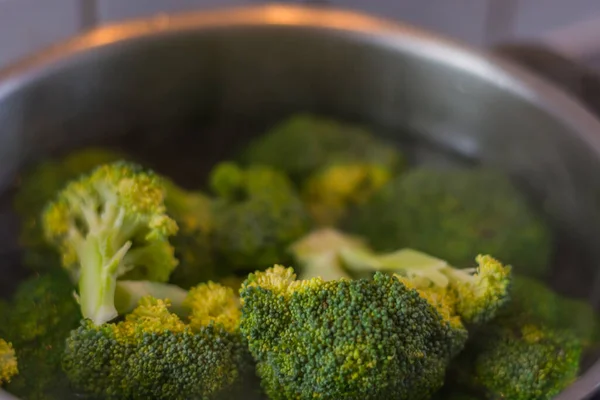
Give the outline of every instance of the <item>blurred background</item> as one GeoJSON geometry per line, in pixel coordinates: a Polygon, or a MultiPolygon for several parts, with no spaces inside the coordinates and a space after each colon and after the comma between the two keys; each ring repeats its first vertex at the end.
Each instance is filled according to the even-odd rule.
{"type": "MultiPolygon", "coordinates": [[[[350,8],[406,22],[435,31],[480,47],[485,47],[508,41],[539,41],[549,44],[562,53],[577,60],[600,69],[600,1],[595,0],[311,0],[286,2],[350,8]]],[[[0,68],[34,51],[96,26],[130,18],[173,12],[208,9],[220,6],[234,6],[265,3],[259,0],[47,0],[0,0],[0,68]]]]}

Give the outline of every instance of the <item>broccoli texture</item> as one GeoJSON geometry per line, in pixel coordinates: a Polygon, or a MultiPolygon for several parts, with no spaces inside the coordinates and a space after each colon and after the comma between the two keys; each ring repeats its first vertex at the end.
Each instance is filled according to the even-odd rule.
{"type": "Polygon", "coordinates": [[[18,364],[16,355],[12,344],[0,338],[0,386],[10,381],[14,375],[18,374],[18,364]]]}
{"type": "Polygon", "coordinates": [[[377,273],[370,279],[324,281],[318,278],[302,281],[296,280],[292,269],[276,266],[266,271],[250,274],[241,290],[242,306],[241,330],[248,341],[249,348],[257,363],[257,371],[267,395],[272,399],[428,399],[443,383],[445,369],[449,361],[462,347],[466,339],[466,330],[445,319],[431,304],[391,275],[377,273]]]}
{"type": "Polygon", "coordinates": [[[528,206],[520,194],[503,175],[486,169],[440,171],[429,169],[414,169],[392,181],[376,194],[370,202],[348,218],[347,226],[351,232],[364,235],[377,250],[391,251],[400,247],[407,247],[435,255],[453,265],[472,266],[472,254],[480,253],[491,254],[514,266],[515,272],[536,276],[543,276],[548,266],[552,245],[552,238],[548,227],[528,206]]]}
{"type": "Polygon", "coordinates": [[[171,282],[187,289],[201,282],[218,279],[220,272],[216,267],[214,251],[212,241],[212,234],[214,227],[213,208],[213,200],[203,193],[187,191],[179,187],[172,181],[164,179],[166,190],[165,205],[168,213],[176,222],[179,228],[177,234],[170,240],[174,248],[175,256],[180,262],[169,278],[171,282]]]}
{"type": "Polygon", "coordinates": [[[480,324],[491,320],[510,298],[512,267],[506,266],[491,256],[483,255],[476,257],[477,268],[461,269],[452,267],[445,261],[421,252],[410,249],[403,249],[390,253],[377,254],[358,238],[329,228],[314,231],[292,245],[292,253],[302,269],[302,278],[320,277],[325,280],[330,280],[345,277],[357,278],[379,271],[397,275],[412,287],[430,296],[434,293],[437,298],[442,297],[451,314],[459,316],[466,324],[480,324]]]}
{"type": "Polygon", "coordinates": [[[69,335],[70,331],[78,326],[81,315],[72,293],[73,289],[70,279],[63,270],[58,269],[46,274],[32,277],[20,284],[15,294],[0,316],[0,336],[11,342],[17,355],[19,373],[11,379],[10,383],[5,385],[7,390],[20,398],[28,400],[61,400],[71,398],[68,382],[60,367],[65,338],[69,335]]]}
{"type": "Polygon", "coordinates": [[[589,304],[581,300],[569,298],[558,294],[543,283],[535,279],[523,276],[515,276],[513,281],[512,298],[510,307],[504,314],[510,313],[525,316],[530,321],[535,321],[556,330],[568,330],[578,337],[586,345],[591,345],[597,338],[599,323],[597,314],[589,304]]]}
{"type": "Polygon", "coordinates": [[[83,317],[91,319],[97,325],[110,320],[118,315],[113,302],[117,278],[137,280],[166,281],[177,264],[172,248],[167,239],[177,232],[177,225],[165,212],[164,200],[165,190],[157,176],[133,164],[119,162],[100,166],[90,173],[70,182],[46,208],[43,217],[43,225],[46,237],[61,251],[63,265],[78,283],[78,295],[83,317]]]}
{"type": "Polygon", "coordinates": [[[97,326],[85,319],[79,328],[71,333],[67,341],[62,367],[73,384],[87,393],[109,399],[206,399],[229,398],[243,388],[246,376],[251,372],[251,363],[239,332],[239,302],[232,290],[213,283],[205,283],[193,288],[184,302],[184,306],[190,308],[190,323],[185,322],[169,310],[170,300],[158,300],[148,296],[142,299],[139,306],[121,322],[97,326]]]}
{"type": "Polygon", "coordinates": [[[512,316],[507,318],[500,318],[481,331],[474,334],[467,347],[456,362],[461,375],[457,380],[462,384],[477,390],[489,399],[525,400],[536,399],[542,400],[551,399],[576,379],[582,350],[581,341],[569,331],[556,330],[544,325],[530,322],[519,317],[512,316]]]}
{"type": "Polygon", "coordinates": [[[308,231],[310,222],[307,212],[288,178],[283,174],[269,167],[254,166],[243,169],[232,163],[222,163],[215,167],[210,176],[211,187],[218,197],[214,209],[214,226],[213,239],[215,249],[221,264],[234,271],[250,271],[263,268],[289,258],[287,249],[290,244],[308,231]]]}
{"type": "Polygon", "coordinates": [[[45,271],[49,268],[60,268],[60,258],[55,249],[46,242],[41,224],[41,215],[44,207],[68,181],[76,178],[80,175],[89,172],[94,168],[102,164],[117,161],[122,158],[121,154],[113,150],[98,148],[86,148],[72,153],[61,159],[45,161],[28,170],[20,177],[17,191],[14,200],[14,207],[21,220],[19,240],[21,245],[25,250],[23,260],[25,265],[36,271],[45,271]]]}
{"type": "Polygon", "coordinates": [[[327,166],[310,175],[303,185],[302,196],[307,208],[316,224],[322,226],[333,226],[337,224],[355,207],[363,205],[392,178],[394,172],[381,165],[355,162],[353,163],[335,164],[327,166]]]}
{"type": "Polygon", "coordinates": [[[451,371],[450,379],[488,399],[507,399],[516,400],[535,399],[544,400],[553,398],[576,379],[583,350],[593,337],[597,319],[590,307],[582,302],[562,297],[555,293],[542,283],[527,277],[515,276],[511,292],[511,301],[502,309],[494,320],[472,331],[466,348],[455,361],[451,371]],[[581,317],[590,319],[583,322],[581,317]]]}
{"type": "MultiPolygon", "coordinates": [[[[376,269],[393,272],[412,281],[414,286],[423,291],[445,296],[453,305],[455,313],[460,316],[463,321],[470,324],[481,324],[493,319],[502,308],[510,300],[511,276],[512,267],[504,265],[489,255],[480,255],[476,257],[477,268],[468,269],[458,269],[450,266],[442,260],[430,256],[410,249],[404,249],[399,251],[378,257],[379,264],[376,269]]],[[[354,262],[347,251],[344,256],[346,261],[349,265],[354,262]]]]}
{"type": "Polygon", "coordinates": [[[280,123],[250,144],[241,159],[246,163],[271,166],[288,174],[296,183],[300,183],[311,174],[333,163],[348,163],[361,162],[379,165],[391,171],[401,167],[404,163],[403,157],[396,147],[377,138],[369,132],[360,127],[340,123],[329,119],[306,115],[296,115],[280,123]]]}

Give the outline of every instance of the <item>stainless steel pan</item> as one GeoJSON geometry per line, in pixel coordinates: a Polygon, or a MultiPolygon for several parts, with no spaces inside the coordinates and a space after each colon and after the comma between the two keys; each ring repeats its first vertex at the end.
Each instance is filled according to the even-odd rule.
{"type": "MultiPolygon", "coordinates": [[[[119,144],[138,154],[154,154],[151,163],[166,173],[184,170],[181,179],[184,184],[196,183],[209,165],[242,144],[256,128],[294,111],[311,111],[370,124],[392,136],[412,135],[483,163],[499,167],[516,177],[549,215],[568,246],[558,249],[560,265],[553,270],[554,281],[563,290],[593,301],[600,258],[598,246],[600,223],[600,122],[576,100],[548,82],[499,57],[479,52],[417,29],[344,11],[284,6],[255,7],[148,19],[100,28],[30,58],[0,73],[0,191],[8,193],[21,166],[47,155],[90,144],[119,144]]],[[[600,364],[595,364],[558,399],[585,399],[600,383],[600,364]]],[[[10,252],[14,245],[14,219],[7,207],[0,215],[1,252],[10,252]]],[[[7,294],[21,272],[16,264],[4,262],[2,275],[15,277],[1,282],[0,291],[7,294]]]]}

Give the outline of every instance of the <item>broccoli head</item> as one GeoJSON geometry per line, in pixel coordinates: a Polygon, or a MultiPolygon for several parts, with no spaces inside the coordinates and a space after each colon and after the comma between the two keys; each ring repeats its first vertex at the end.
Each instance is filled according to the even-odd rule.
{"type": "Polygon", "coordinates": [[[494,399],[526,400],[533,399],[548,400],[553,398],[576,379],[578,373],[580,358],[582,354],[582,343],[573,333],[563,330],[556,330],[542,324],[532,323],[518,316],[517,317],[501,318],[475,334],[463,353],[459,356],[455,370],[460,372],[457,381],[483,394],[485,398],[494,399]]]}
{"type": "Polygon", "coordinates": [[[17,358],[12,344],[8,342],[3,339],[0,339],[0,387],[6,383],[10,382],[11,378],[17,374],[18,374],[17,358]]]}
{"type": "Polygon", "coordinates": [[[227,398],[243,388],[245,377],[249,374],[251,363],[239,332],[239,302],[232,290],[213,283],[206,283],[192,289],[183,304],[190,309],[190,324],[169,311],[170,301],[156,299],[149,296],[142,299],[138,307],[125,317],[125,321],[98,326],[85,319],[79,328],[73,331],[67,340],[63,361],[63,368],[73,385],[89,394],[109,399],[182,399],[197,398],[206,399],[227,398]]]}
{"type": "Polygon", "coordinates": [[[543,275],[547,269],[552,246],[552,237],[548,226],[528,205],[522,196],[504,175],[486,169],[441,171],[430,169],[416,169],[396,178],[375,194],[369,203],[347,218],[347,228],[366,237],[375,249],[382,251],[391,251],[400,247],[407,247],[435,255],[454,265],[472,266],[472,254],[480,253],[491,254],[514,266],[516,272],[536,276],[543,275]]]}
{"type": "Polygon", "coordinates": [[[325,228],[310,233],[298,241],[291,247],[292,253],[302,269],[302,278],[320,277],[325,280],[330,280],[345,277],[357,278],[371,275],[377,271],[395,274],[412,287],[428,295],[435,293],[434,297],[444,297],[446,305],[451,306],[451,313],[460,317],[462,321],[468,324],[480,324],[491,320],[510,299],[512,267],[504,265],[499,261],[488,255],[480,255],[476,257],[477,268],[461,269],[452,267],[445,261],[421,252],[410,249],[403,249],[390,253],[376,253],[358,238],[330,228],[325,228]]]}
{"type": "Polygon", "coordinates": [[[241,331],[247,339],[249,348],[257,363],[257,372],[267,395],[272,399],[391,399],[428,399],[443,383],[446,366],[450,360],[462,347],[467,338],[465,328],[444,318],[431,303],[393,276],[377,272],[372,279],[342,279],[327,281],[317,278],[296,281],[293,269],[276,266],[265,271],[250,274],[241,290],[242,308],[241,331]]]}
{"type": "Polygon", "coordinates": [[[46,271],[49,267],[60,267],[60,258],[55,249],[46,242],[41,224],[41,215],[44,207],[68,181],[76,178],[80,175],[87,173],[99,165],[116,161],[122,158],[121,154],[113,150],[98,148],[87,148],[72,153],[61,159],[50,160],[39,164],[25,172],[20,178],[14,200],[14,207],[21,220],[19,240],[25,250],[23,260],[25,265],[37,271],[46,271]]]}
{"type": "Polygon", "coordinates": [[[101,324],[117,316],[114,301],[117,278],[138,280],[167,281],[177,262],[167,238],[177,232],[177,225],[166,213],[164,203],[165,191],[160,178],[136,165],[122,162],[99,166],[91,173],[69,183],[46,208],[43,215],[43,225],[46,237],[61,252],[63,265],[78,283],[78,295],[83,317],[91,319],[95,324],[101,324]]]}
{"type": "Polygon", "coordinates": [[[504,314],[511,313],[526,316],[529,321],[536,321],[556,330],[568,330],[574,334],[586,345],[592,345],[597,339],[599,324],[598,317],[591,305],[582,300],[569,298],[558,294],[543,283],[533,278],[522,276],[515,276],[511,293],[511,306],[504,314]]]}
{"type": "Polygon", "coordinates": [[[379,165],[390,171],[400,167],[404,161],[402,156],[395,146],[377,138],[369,132],[360,127],[342,123],[329,119],[306,115],[296,115],[280,123],[250,144],[241,159],[246,163],[271,166],[288,174],[295,182],[300,183],[311,174],[333,163],[348,163],[361,162],[379,165]]]}
{"type": "Polygon", "coordinates": [[[213,216],[213,200],[201,192],[193,192],[184,190],[168,179],[164,179],[166,190],[165,205],[168,213],[176,222],[179,228],[177,234],[170,240],[174,248],[175,256],[180,262],[169,278],[171,282],[187,289],[201,282],[216,280],[219,276],[219,271],[216,267],[215,258],[211,237],[214,225],[213,216]]]}
{"type": "Polygon", "coordinates": [[[511,301],[499,312],[497,317],[487,324],[478,327],[471,332],[466,348],[454,362],[450,379],[473,391],[477,391],[486,398],[519,400],[532,399],[551,399],[575,380],[579,371],[580,360],[586,345],[594,336],[597,319],[589,306],[580,301],[565,298],[555,293],[542,283],[527,277],[515,276],[511,290],[511,301]],[[589,318],[584,323],[581,318],[589,318]]]}
{"type": "Polygon", "coordinates": [[[19,373],[6,385],[6,390],[22,399],[59,400],[71,398],[68,382],[60,367],[65,338],[69,335],[70,331],[78,326],[81,315],[77,304],[73,296],[73,288],[70,279],[61,268],[49,273],[32,277],[20,284],[13,297],[0,315],[0,336],[11,342],[17,355],[19,373]]]}
{"type": "Polygon", "coordinates": [[[214,209],[214,222],[213,241],[215,250],[221,263],[234,271],[251,271],[289,258],[287,249],[290,244],[308,231],[310,222],[307,212],[288,178],[283,174],[268,167],[256,166],[243,169],[232,163],[222,163],[215,167],[210,176],[211,186],[218,197],[214,209]]]}
{"type": "Polygon", "coordinates": [[[341,220],[355,207],[363,205],[392,178],[394,172],[379,164],[354,162],[354,163],[335,164],[327,166],[310,175],[303,185],[302,196],[313,219],[319,226],[330,226],[335,225],[341,220]]]}

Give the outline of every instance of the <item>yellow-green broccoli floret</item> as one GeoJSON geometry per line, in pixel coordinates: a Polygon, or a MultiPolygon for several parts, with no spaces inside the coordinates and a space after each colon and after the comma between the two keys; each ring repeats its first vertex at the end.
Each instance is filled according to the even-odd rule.
{"type": "Polygon", "coordinates": [[[392,171],[404,165],[404,158],[395,145],[389,143],[377,137],[362,127],[338,122],[331,119],[308,115],[299,114],[291,117],[278,124],[250,144],[242,156],[244,163],[270,166],[286,173],[297,183],[301,183],[311,174],[333,163],[366,163],[379,165],[387,170],[392,171]]]}
{"type": "Polygon", "coordinates": [[[168,280],[177,262],[167,238],[177,233],[177,224],[167,215],[164,203],[165,191],[160,178],[136,165],[122,162],[100,166],[90,173],[70,182],[46,208],[43,215],[43,226],[47,239],[61,251],[63,265],[78,283],[78,297],[83,317],[91,319],[95,324],[101,324],[117,316],[114,300],[117,279],[149,280],[163,282],[168,280]]]}
{"type": "Polygon", "coordinates": [[[24,250],[23,260],[25,265],[37,271],[45,271],[49,268],[60,267],[60,258],[55,249],[46,242],[41,224],[41,216],[44,206],[70,181],[102,164],[118,161],[123,158],[122,154],[114,150],[99,148],[86,148],[72,153],[61,159],[53,159],[37,164],[20,176],[14,202],[14,207],[21,220],[19,241],[24,250]]]}
{"type": "Polygon", "coordinates": [[[232,163],[224,162],[213,168],[210,178],[211,187],[217,196],[214,211],[214,221],[213,242],[219,261],[231,270],[251,271],[289,259],[287,249],[290,244],[308,231],[310,221],[304,206],[290,181],[285,174],[268,167],[256,166],[242,168],[232,163]]]}
{"type": "Polygon", "coordinates": [[[237,390],[247,389],[246,379],[252,372],[252,364],[239,332],[239,301],[231,289],[209,282],[193,288],[182,305],[190,310],[190,322],[186,321],[170,311],[170,301],[146,297],[141,300],[139,306],[125,317],[125,321],[97,326],[86,320],[68,337],[63,362],[63,368],[73,385],[86,393],[108,399],[199,399],[236,398],[237,390]]]}
{"type": "Polygon", "coordinates": [[[353,208],[364,204],[392,178],[394,172],[379,164],[354,162],[329,165],[311,174],[303,184],[302,197],[314,221],[320,226],[330,226],[335,225],[347,215],[353,208]]]}
{"type": "Polygon", "coordinates": [[[11,381],[12,377],[18,374],[18,364],[17,359],[14,348],[11,343],[3,339],[0,339],[0,386],[1,386],[11,381]]]}
{"type": "Polygon", "coordinates": [[[410,288],[391,275],[376,273],[372,279],[342,279],[327,281],[318,278],[296,281],[293,269],[276,266],[266,271],[250,274],[241,291],[242,309],[241,330],[247,340],[250,351],[257,362],[257,372],[267,395],[272,399],[429,399],[443,384],[446,367],[450,360],[464,345],[466,334],[464,327],[452,324],[414,290],[410,288]]]}
{"type": "MultiPolygon", "coordinates": [[[[444,261],[420,252],[410,249],[404,249],[392,253],[374,257],[363,259],[362,268],[370,264],[375,270],[386,271],[408,278],[424,291],[433,291],[453,298],[454,312],[467,324],[481,324],[493,319],[502,307],[510,301],[511,277],[512,267],[504,265],[499,261],[488,255],[480,255],[476,257],[477,267],[469,269],[458,269],[449,265],[444,261]]],[[[345,263],[355,269],[361,268],[361,260],[356,258],[348,249],[341,254],[345,263]]]]}
{"type": "Polygon", "coordinates": [[[379,271],[397,275],[406,283],[424,293],[426,297],[444,298],[444,306],[452,314],[460,317],[462,321],[468,324],[480,324],[492,319],[496,314],[510,299],[511,281],[511,266],[506,266],[489,255],[476,256],[477,268],[465,269],[456,269],[443,260],[411,249],[403,249],[390,253],[379,254],[370,249],[364,242],[357,238],[330,228],[315,230],[295,243],[291,249],[296,260],[302,268],[302,277],[320,277],[326,280],[348,277],[357,278],[379,271]]]}
{"type": "Polygon", "coordinates": [[[377,251],[391,251],[403,247],[411,248],[434,255],[454,265],[469,267],[474,266],[472,254],[491,254],[514,267],[516,272],[536,276],[543,276],[548,269],[553,239],[549,226],[529,205],[527,201],[505,175],[486,169],[460,170],[438,170],[423,168],[416,168],[394,179],[374,195],[371,201],[347,218],[346,229],[365,236],[377,251]]]}

